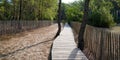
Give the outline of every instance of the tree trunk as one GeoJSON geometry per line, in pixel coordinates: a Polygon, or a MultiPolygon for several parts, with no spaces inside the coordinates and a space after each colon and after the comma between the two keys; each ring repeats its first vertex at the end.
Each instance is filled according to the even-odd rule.
{"type": "Polygon", "coordinates": [[[20,5],[19,16],[19,20],[21,20],[22,16],[22,0],[20,0],[20,5]]]}
{"type": "Polygon", "coordinates": [[[14,11],[13,15],[14,13],[13,18],[12,20],[16,20],[16,6],[15,2],[16,4],[15,0],[13,0],[13,7],[14,10],[13,13],[14,11]]]}
{"type": "Polygon", "coordinates": [[[20,0],[19,3],[19,18],[18,25],[18,29],[22,29],[22,27],[20,23],[20,22],[22,18],[22,0],[20,0]]]}
{"type": "Polygon", "coordinates": [[[58,26],[58,30],[56,35],[55,38],[60,35],[61,29],[61,0],[59,0],[58,13],[58,21],[57,19],[58,26]]]}
{"type": "Polygon", "coordinates": [[[79,31],[78,42],[78,49],[79,47],[82,51],[84,48],[84,34],[86,26],[88,19],[89,6],[89,4],[90,0],[85,0],[84,7],[84,14],[81,26],[79,31]]]}

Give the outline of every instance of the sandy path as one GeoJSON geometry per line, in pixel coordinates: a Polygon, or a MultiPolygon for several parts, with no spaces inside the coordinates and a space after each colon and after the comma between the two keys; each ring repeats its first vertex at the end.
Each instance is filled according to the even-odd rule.
{"type": "Polygon", "coordinates": [[[10,40],[6,40],[0,41],[0,60],[48,60],[49,51],[52,43],[52,39],[55,35],[55,34],[57,31],[57,24],[54,24],[54,25],[47,27],[34,30],[28,32],[24,32],[23,35],[23,36],[12,38],[10,40]]]}

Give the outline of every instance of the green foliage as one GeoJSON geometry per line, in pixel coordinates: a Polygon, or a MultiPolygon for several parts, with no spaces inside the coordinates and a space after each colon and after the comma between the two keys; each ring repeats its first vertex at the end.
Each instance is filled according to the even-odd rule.
{"type": "MultiPolygon", "coordinates": [[[[21,13],[22,14],[21,17],[22,20],[52,20],[56,17],[57,13],[57,2],[59,1],[55,0],[28,0],[30,1],[26,0],[22,0],[21,7],[22,10],[21,13]]],[[[20,0],[8,0],[10,1],[6,0],[1,0],[0,3],[0,20],[18,20],[19,19],[20,9],[20,0]]]]}
{"type": "Polygon", "coordinates": [[[112,13],[115,20],[115,22],[120,23],[120,17],[118,11],[120,12],[120,0],[113,0],[111,1],[112,3],[114,8],[111,10],[111,14],[112,13]]]}
{"type": "Polygon", "coordinates": [[[89,21],[90,19],[89,24],[90,24],[97,27],[107,27],[107,28],[111,27],[115,25],[115,21],[114,23],[113,18],[111,14],[109,13],[111,12],[106,11],[105,7],[103,10],[91,12],[93,13],[90,15],[90,17],[89,21]]]}
{"type": "Polygon", "coordinates": [[[115,0],[118,4],[119,8],[120,6],[120,0],[115,0]]]}
{"type": "Polygon", "coordinates": [[[111,3],[109,1],[101,0],[101,2],[98,0],[92,0],[90,5],[91,9],[91,12],[89,16],[89,24],[94,26],[101,27],[105,27],[109,28],[113,26],[115,26],[116,22],[115,24],[114,19],[111,13],[110,13],[112,8],[113,8],[111,3]],[[99,1],[99,2],[98,3],[98,1],[99,1]]]}
{"type": "Polygon", "coordinates": [[[2,20],[6,20],[10,18],[11,11],[8,11],[12,8],[11,7],[10,3],[6,0],[1,0],[0,7],[0,19],[2,20]]]}
{"type": "Polygon", "coordinates": [[[81,1],[75,1],[75,2],[68,4],[65,5],[66,10],[65,8],[66,19],[69,21],[77,21],[81,22],[83,15],[83,2],[81,1]]]}
{"type": "Polygon", "coordinates": [[[42,6],[44,6],[43,10],[44,8],[43,13],[44,20],[45,19],[49,19],[53,20],[57,14],[57,6],[58,8],[57,4],[57,0],[46,0],[44,4],[46,4],[42,6]],[[56,3],[56,4],[55,5],[55,3],[56,3]]]}

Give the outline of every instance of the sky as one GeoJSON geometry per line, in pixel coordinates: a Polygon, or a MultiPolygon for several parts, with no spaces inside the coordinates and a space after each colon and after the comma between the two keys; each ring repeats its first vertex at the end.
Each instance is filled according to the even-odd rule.
{"type": "Polygon", "coordinates": [[[62,2],[66,3],[70,3],[78,0],[62,0],[62,2]]]}

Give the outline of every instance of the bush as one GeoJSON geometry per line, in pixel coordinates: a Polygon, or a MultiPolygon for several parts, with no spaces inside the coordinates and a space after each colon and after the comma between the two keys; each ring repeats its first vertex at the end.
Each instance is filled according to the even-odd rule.
{"type": "Polygon", "coordinates": [[[94,26],[99,27],[109,28],[115,26],[116,22],[115,24],[113,17],[110,13],[110,11],[103,7],[104,8],[100,8],[102,9],[92,11],[92,12],[89,17],[89,24],[94,26]]]}

